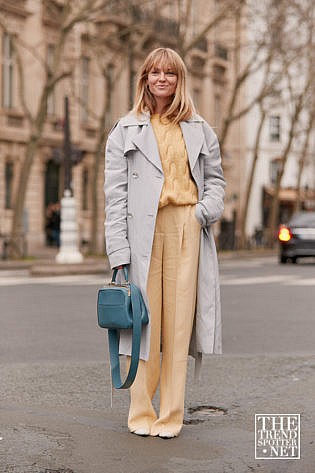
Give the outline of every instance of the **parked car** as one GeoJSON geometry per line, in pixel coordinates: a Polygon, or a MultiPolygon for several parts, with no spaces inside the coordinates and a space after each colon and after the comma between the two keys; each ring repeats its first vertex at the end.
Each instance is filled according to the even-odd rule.
{"type": "Polygon", "coordinates": [[[297,258],[304,257],[315,257],[315,212],[304,211],[295,213],[287,225],[281,225],[278,232],[278,238],[280,246],[279,253],[279,262],[283,264],[287,262],[289,258],[293,263],[297,263],[297,258]]]}

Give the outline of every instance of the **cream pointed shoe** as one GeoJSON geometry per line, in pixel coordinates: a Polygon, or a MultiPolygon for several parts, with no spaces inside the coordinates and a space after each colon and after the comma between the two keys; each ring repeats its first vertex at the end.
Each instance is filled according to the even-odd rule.
{"type": "Polygon", "coordinates": [[[163,431],[158,434],[160,438],[168,439],[176,437],[176,435],[175,434],[168,431],[163,431]]]}
{"type": "Polygon", "coordinates": [[[131,432],[133,433],[140,436],[148,436],[150,435],[150,431],[148,429],[144,428],[139,428],[141,429],[137,429],[134,431],[131,432]]]}

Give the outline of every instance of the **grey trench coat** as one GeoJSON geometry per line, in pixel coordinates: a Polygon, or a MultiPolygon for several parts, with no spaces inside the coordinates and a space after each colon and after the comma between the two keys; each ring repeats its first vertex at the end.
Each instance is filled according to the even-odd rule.
{"type": "MultiPolygon", "coordinates": [[[[150,121],[150,116],[145,114],[137,116],[128,114],[117,122],[108,136],[105,154],[105,230],[106,250],[111,268],[120,265],[129,264],[130,279],[140,288],[150,316],[150,309],[146,291],[154,233],[160,195],[163,187],[164,176],[156,139],[150,121]]],[[[220,296],[216,248],[211,225],[221,217],[224,206],[223,202],[225,182],[223,177],[218,139],[212,129],[199,115],[194,115],[191,119],[180,122],[188,156],[191,173],[198,189],[198,202],[196,206],[196,217],[201,225],[200,246],[195,319],[188,353],[194,357],[199,368],[202,354],[222,353],[220,296]]],[[[150,323],[143,328],[140,351],[140,358],[145,360],[149,358],[150,344],[150,323]]],[[[131,355],[131,330],[125,330],[120,333],[119,354],[131,355]]]]}

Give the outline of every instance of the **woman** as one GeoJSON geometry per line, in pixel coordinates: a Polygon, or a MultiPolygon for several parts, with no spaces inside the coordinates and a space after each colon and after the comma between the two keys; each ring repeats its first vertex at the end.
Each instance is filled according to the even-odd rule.
{"type": "MultiPolygon", "coordinates": [[[[183,425],[185,388],[188,353],[200,361],[202,353],[221,353],[221,321],[216,252],[211,226],[222,215],[225,182],[222,173],[218,140],[209,125],[196,113],[187,90],[187,70],[180,56],[170,48],[158,48],[149,54],[140,69],[136,92],[135,106],[131,112],[116,123],[109,135],[106,148],[105,181],[106,211],[105,230],[107,253],[111,268],[129,265],[130,279],[140,288],[149,312],[150,321],[142,333],[139,365],[136,378],[130,389],[131,399],[128,420],[128,429],[135,434],[172,438],[179,434],[183,425]],[[158,416],[151,403],[160,380],[160,409],[158,416]],[[163,353],[160,367],[160,349],[163,353]]],[[[121,334],[119,353],[127,355],[127,369],[130,363],[131,347],[131,333],[124,330],[121,334]]]]}

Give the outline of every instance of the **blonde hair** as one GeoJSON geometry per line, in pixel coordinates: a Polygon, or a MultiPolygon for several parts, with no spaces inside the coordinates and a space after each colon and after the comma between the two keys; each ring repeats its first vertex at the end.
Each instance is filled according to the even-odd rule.
{"type": "Polygon", "coordinates": [[[166,65],[172,68],[177,75],[177,83],[175,93],[170,102],[161,115],[161,118],[169,119],[174,123],[179,123],[180,121],[190,119],[195,109],[187,87],[187,70],[183,61],[177,52],[169,48],[157,48],[148,55],[139,70],[135,96],[134,106],[132,110],[136,114],[148,112],[154,114],[156,105],[156,101],[154,97],[147,86],[148,75],[152,68],[162,65],[166,65]]]}

